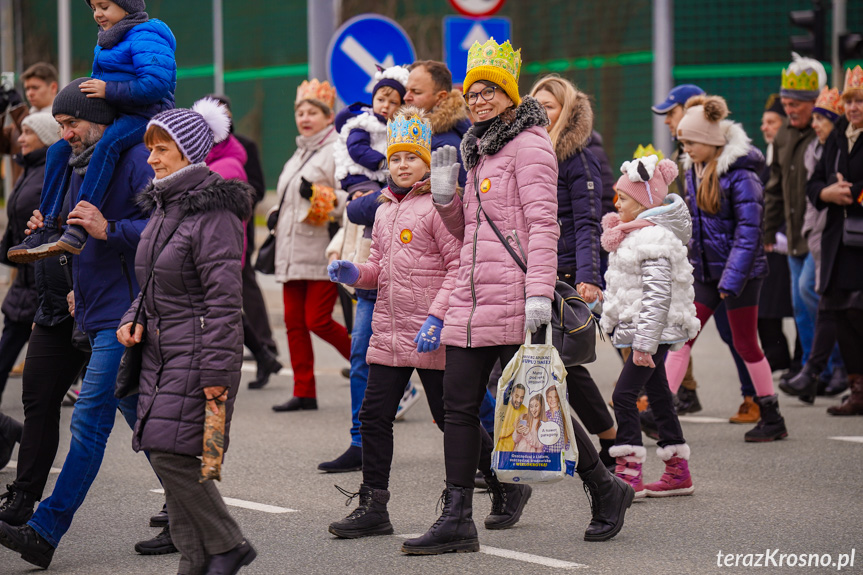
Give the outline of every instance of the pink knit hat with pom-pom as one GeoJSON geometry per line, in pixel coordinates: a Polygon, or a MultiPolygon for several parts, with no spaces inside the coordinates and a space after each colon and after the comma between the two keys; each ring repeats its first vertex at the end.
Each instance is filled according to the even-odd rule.
{"type": "Polygon", "coordinates": [[[667,159],[659,160],[656,154],[622,163],[621,170],[623,174],[619,179],[616,185],[616,190],[625,194],[647,208],[658,207],[662,204],[668,193],[669,184],[678,176],[678,167],[676,163],[667,159]]]}

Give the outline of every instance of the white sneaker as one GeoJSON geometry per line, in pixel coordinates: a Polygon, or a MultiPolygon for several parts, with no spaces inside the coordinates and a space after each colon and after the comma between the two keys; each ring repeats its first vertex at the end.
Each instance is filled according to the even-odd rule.
{"type": "Polygon", "coordinates": [[[407,385],[403,396],[399,404],[395,418],[397,420],[401,420],[405,414],[420,398],[422,394],[421,389],[415,386],[412,381],[409,381],[407,385]]]}

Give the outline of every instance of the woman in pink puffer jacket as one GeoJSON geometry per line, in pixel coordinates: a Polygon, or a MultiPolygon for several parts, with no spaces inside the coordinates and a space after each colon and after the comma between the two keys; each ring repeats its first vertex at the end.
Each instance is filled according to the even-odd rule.
{"type": "MultiPolygon", "coordinates": [[[[517,79],[521,61],[508,42],[500,46],[492,39],[482,46],[475,44],[469,52],[464,95],[476,123],[463,138],[461,152],[468,174],[463,197],[454,193],[457,166],[432,165],[432,196],[447,228],[463,242],[457,280],[444,321],[443,342],[447,346],[444,384],[446,485],[443,514],[425,535],[404,542],[402,551],[409,554],[433,554],[479,550],[477,532],[471,515],[475,470],[482,470],[492,497],[492,511],[485,521],[486,529],[504,529],[517,524],[532,489],[524,484],[501,484],[490,468],[492,441],[486,441],[479,419],[480,406],[492,368],[498,360],[505,367],[525,340],[525,329],[534,332],[543,324],[549,323],[556,279],[559,229],[557,222],[558,161],[545,127],[549,122],[544,108],[533,97],[519,98],[517,79]],[[510,253],[488,221],[493,222],[515,254],[510,253]],[[516,262],[514,254],[528,265],[525,274],[516,262]]],[[[593,521],[585,534],[585,540],[604,540],[612,537],[622,528],[624,512],[632,498],[631,488],[615,479],[599,461],[596,451],[582,426],[575,425],[579,453],[578,470],[595,501],[593,521]]]]}

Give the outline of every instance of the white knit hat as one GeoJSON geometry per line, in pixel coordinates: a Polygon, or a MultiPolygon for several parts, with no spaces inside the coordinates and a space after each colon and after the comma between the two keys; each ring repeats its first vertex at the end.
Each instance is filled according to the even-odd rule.
{"type": "Polygon", "coordinates": [[[22,126],[29,127],[46,147],[49,147],[61,138],[60,131],[60,126],[51,113],[44,112],[27,115],[22,121],[22,126]]]}

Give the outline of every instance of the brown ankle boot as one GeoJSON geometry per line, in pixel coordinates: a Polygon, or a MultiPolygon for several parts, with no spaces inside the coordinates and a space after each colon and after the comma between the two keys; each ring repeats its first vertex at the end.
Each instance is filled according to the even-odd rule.
{"type": "Polygon", "coordinates": [[[760,419],[760,409],[757,403],[754,402],[753,397],[749,396],[745,396],[743,401],[738,410],[737,414],[729,418],[729,423],[740,424],[756,424],[760,419]]]}
{"type": "Polygon", "coordinates": [[[832,415],[838,415],[842,416],[851,415],[863,415],[863,375],[857,374],[849,374],[848,377],[849,386],[851,393],[847,400],[840,405],[828,408],[827,412],[832,415]]]}

